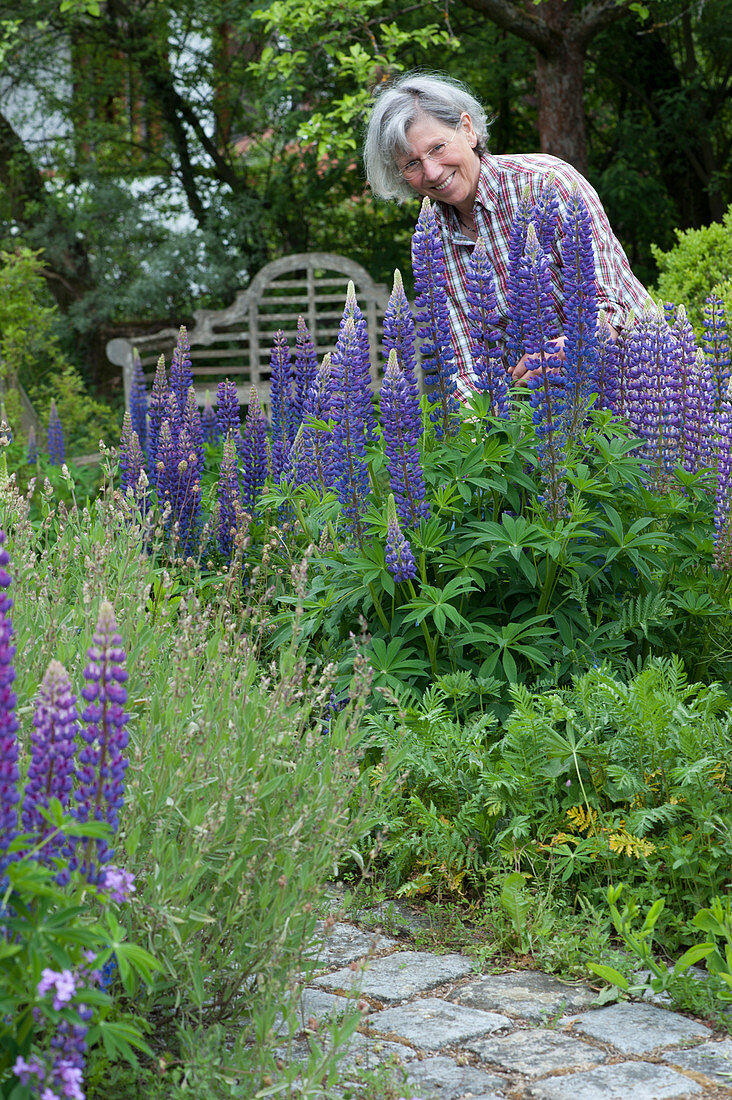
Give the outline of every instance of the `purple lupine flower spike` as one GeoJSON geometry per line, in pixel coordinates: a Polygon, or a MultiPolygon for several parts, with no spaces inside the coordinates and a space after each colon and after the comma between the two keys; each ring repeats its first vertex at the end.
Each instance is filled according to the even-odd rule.
{"type": "Polygon", "coordinates": [[[598,320],[597,290],[590,215],[584,202],[575,186],[568,200],[562,226],[561,254],[565,320],[564,371],[566,387],[568,433],[572,437],[582,424],[593,393],[597,391],[597,377],[599,366],[598,320]]]}
{"type": "Polygon", "coordinates": [[[727,385],[717,416],[715,438],[715,462],[717,473],[714,521],[715,528],[714,551],[714,562],[717,569],[725,571],[732,569],[732,379],[727,385]]]}
{"type": "Polygon", "coordinates": [[[11,559],[4,545],[6,538],[5,532],[0,530],[0,874],[9,860],[7,848],[18,833],[18,803],[20,799],[18,788],[19,781],[17,731],[19,727],[15,714],[16,696],[12,686],[15,676],[13,661],[16,649],[12,642],[13,629],[10,614],[13,602],[7,591],[13,581],[7,569],[11,559]]]}
{"type": "Polygon", "coordinates": [[[273,477],[277,482],[287,466],[289,450],[295,435],[295,414],[292,391],[292,367],[290,350],[284,332],[279,329],[274,338],[270,361],[270,399],[271,421],[272,463],[273,477]]]}
{"type": "Polygon", "coordinates": [[[605,311],[599,311],[598,318],[598,363],[595,381],[596,387],[598,408],[607,409],[613,412],[617,412],[617,399],[618,393],[620,349],[619,342],[614,338],[607,320],[607,315],[605,311]]]}
{"type": "Polygon", "coordinates": [[[133,349],[133,368],[129,398],[129,407],[132,423],[132,428],[137,434],[141,445],[145,450],[147,442],[147,430],[148,396],[142,364],[138,351],[133,349]]]}
{"type": "Polygon", "coordinates": [[[348,526],[360,543],[363,538],[362,518],[365,511],[369,482],[365,448],[367,427],[363,418],[364,404],[359,398],[361,391],[361,351],[353,318],[348,318],[340,331],[332,364],[331,416],[333,421],[332,438],[332,455],[334,482],[348,526]]]}
{"type": "Polygon", "coordinates": [[[430,510],[425,498],[425,486],[420,460],[420,444],[422,433],[421,411],[416,398],[407,382],[398,359],[396,349],[391,349],[380,393],[380,406],[387,465],[392,492],[396,500],[399,518],[408,526],[418,526],[420,518],[429,516],[430,510]]]}
{"type": "Polygon", "coordinates": [[[670,329],[662,305],[655,306],[651,302],[630,333],[626,344],[628,379],[627,416],[632,428],[643,442],[640,454],[651,488],[663,492],[667,486],[669,474],[678,463],[680,456],[680,428],[682,415],[679,366],[680,346],[670,329]]]}
{"type": "Polygon", "coordinates": [[[52,398],[50,406],[48,426],[48,453],[51,464],[59,466],[63,464],[65,460],[65,446],[63,430],[56,406],[55,402],[52,398]]]}
{"type": "MultiPolygon", "coordinates": [[[[85,684],[82,695],[87,704],[81,716],[83,724],[80,735],[83,746],[78,755],[74,815],[81,823],[93,820],[108,822],[114,834],[119,826],[119,816],[124,800],[124,779],[127,766],[126,750],[128,744],[127,717],[123,707],[127,700],[125,654],[112,607],[107,601],[101,606],[92,645],[88,651],[89,662],[84,670],[85,684]]],[[[104,883],[103,866],[113,858],[113,849],[103,839],[89,839],[73,846],[70,864],[93,883],[104,883]]]]}
{"type": "Polygon", "coordinates": [[[148,408],[147,453],[149,466],[153,475],[152,480],[156,485],[157,453],[159,436],[163,420],[166,419],[166,408],[169,391],[165,366],[165,359],[162,354],[158,360],[149,400],[148,408]]]}
{"type": "Polygon", "coordinates": [[[229,433],[235,435],[240,429],[240,410],[236,387],[233,381],[227,379],[217,385],[217,407],[216,414],[222,438],[226,438],[229,433]]]}
{"type": "Polygon", "coordinates": [[[385,560],[389,570],[397,582],[403,582],[414,579],[417,574],[416,564],[410,543],[403,534],[400,526],[393,494],[389,494],[387,506],[387,536],[385,550],[385,560]]]}
{"type": "Polygon", "coordinates": [[[719,296],[713,294],[706,298],[704,310],[704,335],[703,344],[706,358],[711,368],[715,382],[715,408],[720,407],[730,376],[731,359],[730,346],[730,338],[727,326],[723,301],[719,296]]]}
{"type": "Polygon", "coordinates": [[[517,212],[512,223],[509,240],[508,270],[506,296],[508,315],[505,355],[507,368],[515,366],[524,353],[524,347],[520,303],[521,298],[520,285],[520,277],[521,263],[525,250],[528,227],[531,221],[532,209],[528,184],[523,191],[517,212]]]}
{"type": "Polygon", "coordinates": [[[560,227],[559,211],[560,207],[554,173],[549,172],[543,182],[540,194],[531,211],[530,218],[534,225],[539,243],[546,256],[550,257],[556,243],[558,231],[560,227]]]}
{"type": "Polygon", "coordinates": [[[424,197],[414,236],[412,249],[417,311],[417,334],[421,341],[422,367],[426,384],[429,388],[428,400],[435,408],[430,414],[438,438],[451,433],[458,429],[455,355],[451,340],[445,271],[444,252],[435,216],[428,197],[424,197]]]}
{"type": "Polygon", "coordinates": [[[177,441],[179,437],[182,425],[182,415],[183,409],[179,406],[176,394],[171,389],[167,397],[165,408],[165,418],[168,422],[173,439],[177,441]]]}
{"type": "Polygon", "coordinates": [[[687,373],[684,399],[683,434],[681,440],[681,461],[685,470],[694,473],[711,465],[714,428],[715,385],[712,370],[701,349],[697,349],[695,362],[687,373]]]}
{"type": "Polygon", "coordinates": [[[401,273],[397,268],[394,273],[393,288],[384,314],[383,327],[383,349],[384,357],[388,361],[390,350],[395,350],[405,382],[415,397],[420,398],[416,372],[415,320],[411,307],[405,293],[401,273]]]}
{"type": "Polygon", "coordinates": [[[171,391],[175,394],[179,410],[183,410],[185,406],[189,389],[193,384],[192,364],[190,356],[190,347],[186,327],[181,325],[176,346],[173,352],[171,363],[169,384],[171,391]]]}
{"type": "Polygon", "coordinates": [[[119,451],[119,463],[120,491],[125,494],[130,484],[135,485],[136,481],[130,471],[129,452],[133,433],[131,413],[126,409],[123,416],[122,434],[121,432],[119,451]]]}
{"type": "Polygon", "coordinates": [[[564,378],[561,361],[556,354],[556,341],[559,335],[559,324],[552,298],[549,260],[539,243],[534,225],[530,224],[527,234],[526,252],[521,264],[520,280],[522,321],[526,353],[536,356],[536,372],[528,383],[541,475],[547,490],[540,497],[552,518],[557,521],[566,511],[565,457],[566,431],[564,389],[564,378]]]}
{"type": "Polygon", "coordinates": [[[296,429],[303,422],[305,414],[305,407],[308,394],[317,374],[318,364],[317,355],[310,332],[302,316],[299,316],[298,321],[296,340],[294,369],[295,387],[293,401],[296,429]]]}
{"type": "Polygon", "coordinates": [[[247,414],[243,431],[235,442],[241,465],[241,481],[242,501],[245,511],[251,515],[255,514],[257,502],[266,481],[268,470],[266,427],[256,387],[252,386],[247,414]]]}
{"type": "MultiPolygon", "coordinates": [[[[63,809],[67,809],[70,800],[74,771],[74,759],[79,729],[76,701],[68,674],[61,663],[52,659],[39,689],[33,721],[35,729],[31,735],[31,750],[21,818],[23,832],[33,834],[39,841],[51,831],[51,827],[41,814],[40,809],[47,809],[51,798],[58,799],[63,809]]],[[[58,834],[41,850],[44,860],[61,853],[66,841],[58,834]]]]}
{"type": "Polygon", "coordinates": [[[229,437],[223,443],[223,455],[217,487],[218,510],[217,527],[217,542],[222,555],[228,559],[232,556],[234,534],[241,524],[242,506],[238,477],[236,452],[233,439],[229,437]]]}
{"type": "Polygon", "coordinates": [[[28,433],[27,461],[28,465],[35,465],[38,460],[38,449],[34,425],[30,425],[28,433]]]}
{"type": "Polygon", "coordinates": [[[329,422],[331,418],[332,363],[330,354],[326,353],[306,397],[304,409],[304,422],[302,426],[302,444],[297,457],[296,476],[299,484],[309,483],[320,487],[324,494],[331,486],[334,478],[332,464],[332,432],[325,428],[316,427],[311,421],[329,422]]]}
{"type": "Polygon", "coordinates": [[[181,425],[187,432],[196,456],[197,470],[199,476],[203,473],[205,465],[204,454],[204,442],[201,418],[198,407],[195,389],[192,385],[188,391],[181,419],[181,425]]]}
{"type": "Polygon", "coordinates": [[[469,262],[466,283],[468,306],[468,324],[471,343],[471,352],[479,390],[487,394],[493,415],[506,419],[510,412],[508,376],[502,361],[502,353],[498,343],[502,335],[497,327],[498,313],[496,293],[492,270],[483,238],[479,236],[469,262]]]}
{"type": "Polygon", "coordinates": [[[220,442],[221,438],[221,430],[214,410],[211,402],[209,392],[206,390],[205,400],[203,410],[201,417],[201,427],[204,445],[214,445],[220,442]]]}
{"type": "MultiPolygon", "coordinates": [[[[355,345],[351,353],[351,362],[349,366],[351,397],[360,406],[358,415],[365,425],[366,439],[370,441],[376,437],[376,423],[373,405],[371,382],[371,368],[368,325],[357,302],[354,282],[348,281],[347,291],[343,314],[339,327],[339,341],[348,319],[353,320],[355,335],[355,345]]],[[[332,357],[333,366],[337,366],[338,342],[332,357]]]]}

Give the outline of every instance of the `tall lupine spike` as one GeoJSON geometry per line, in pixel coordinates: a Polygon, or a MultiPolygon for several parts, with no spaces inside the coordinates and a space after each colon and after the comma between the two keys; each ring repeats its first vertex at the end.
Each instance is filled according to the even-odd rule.
{"type": "Polygon", "coordinates": [[[141,445],[145,450],[147,443],[148,396],[141,359],[137,349],[133,349],[133,367],[129,398],[129,407],[132,423],[132,428],[137,434],[141,445]]]}
{"type": "Polygon", "coordinates": [[[317,355],[311,335],[303,317],[299,315],[297,330],[294,363],[294,370],[295,388],[293,398],[293,404],[296,429],[303,421],[307,396],[315,379],[318,367],[317,355]]]}
{"type": "MultiPolygon", "coordinates": [[[[82,695],[87,704],[82,713],[81,741],[83,745],[77,761],[74,817],[80,822],[101,821],[108,823],[114,835],[119,825],[119,816],[124,800],[124,778],[128,763],[126,756],[128,737],[124,707],[127,700],[125,654],[112,607],[107,601],[101,605],[92,645],[88,651],[89,661],[84,671],[85,683],[82,695]]],[[[104,883],[104,865],[113,858],[113,849],[103,839],[88,839],[72,846],[70,864],[73,869],[79,869],[91,883],[104,883]]]]}
{"type": "Polygon", "coordinates": [[[217,519],[217,544],[222,555],[227,559],[231,559],[235,534],[242,524],[242,508],[237,467],[237,457],[233,438],[230,436],[223,443],[223,455],[217,487],[218,512],[217,519]]]}
{"type": "Polygon", "coordinates": [[[595,381],[597,397],[597,407],[617,413],[617,403],[619,382],[620,360],[620,345],[618,340],[614,337],[607,319],[607,314],[604,310],[600,310],[598,316],[598,363],[595,381]]]}
{"type": "Polygon", "coordinates": [[[204,445],[215,445],[219,443],[221,439],[221,430],[211,402],[209,391],[206,391],[204,406],[201,416],[201,426],[203,441],[204,445]]]}
{"type": "Polygon", "coordinates": [[[305,401],[302,446],[297,459],[296,476],[299,484],[308,483],[319,486],[324,494],[332,485],[334,478],[332,459],[332,431],[315,426],[311,421],[315,420],[327,423],[331,419],[332,367],[331,355],[327,352],[318,369],[305,401]]]}
{"type": "Polygon", "coordinates": [[[63,429],[61,424],[55,402],[52,398],[50,406],[48,426],[48,453],[51,464],[59,466],[63,464],[65,460],[65,446],[63,429]]]}
{"type": "Polygon", "coordinates": [[[67,841],[59,835],[48,837],[54,830],[41,813],[41,809],[47,809],[52,798],[58,799],[64,811],[69,807],[74,774],[74,760],[79,729],[76,701],[68,674],[60,662],[52,659],[39,689],[33,720],[34,728],[30,738],[31,748],[21,818],[22,832],[33,834],[36,841],[48,838],[41,852],[41,858],[45,861],[61,853],[67,841]]]}
{"type": "Polygon", "coordinates": [[[241,485],[242,501],[245,511],[251,515],[255,514],[257,503],[268,474],[267,437],[265,422],[256,388],[252,385],[246,419],[237,449],[241,464],[241,485]]]}
{"type": "Polygon", "coordinates": [[[119,463],[120,491],[124,495],[129,487],[136,485],[139,477],[140,467],[134,469],[130,454],[133,434],[138,441],[137,447],[139,451],[139,439],[132,426],[131,411],[125,410],[123,417],[123,423],[119,449],[119,463]]]}
{"type": "Polygon", "coordinates": [[[194,387],[192,385],[188,390],[181,420],[182,427],[187,431],[196,455],[197,469],[199,476],[203,474],[205,466],[203,429],[194,387]]]}
{"type": "Polygon", "coordinates": [[[508,376],[503,363],[502,350],[498,343],[503,333],[497,328],[498,314],[497,300],[491,264],[488,257],[484,239],[479,236],[469,262],[466,283],[468,306],[468,324],[471,343],[471,351],[478,389],[487,394],[493,415],[503,418],[508,418],[510,411],[508,376]]]}
{"type": "Polygon", "coordinates": [[[508,268],[506,293],[508,318],[505,353],[506,365],[510,368],[516,365],[524,353],[524,345],[520,304],[520,279],[521,263],[525,250],[528,227],[531,222],[532,209],[529,186],[527,184],[523,191],[517,212],[512,223],[509,240],[508,268]]]}
{"type": "Polygon", "coordinates": [[[703,344],[706,358],[711,368],[715,382],[715,407],[719,409],[731,374],[730,338],[726,321],[723,300],[718,296],[713,294],[706,298],[704,310],[704,333],[703,344]]]}
{"type": "Polygon", "coordinates": [[[556,341],[559,335],[559,324],[552,298],[549,260],[538,241],[535,228],[532,223],[528,228],[526,248],[520,271],[520,304],[526,353],[537,357],[531,367],[536,372],[528,382],[541,476],[547,490],[540,498],[555,521],[566,513],[565,454],[567,436],[565,414],[564,379],[561,361],[556,354],[556,341]]]}
{"type": "Polygon", "coordinates": [[[715,385],[711,367],[706,360],[702,349],[697,349],[695,361],[687,373],[684,401],[683,432],[681,439],[681,461],[685,470],[694,473],[711,465],[714,427],[715,385]]]}
{"type": "Polygon", "coordinates": [[[0,887],[2,883],[2,872],[12,857],[8,855],[7,849],[18,833],[18,803],[20,799],[18,788],[19,780],[17,731],[19,727],[15,714],[16,696],[12,688],[15,677],[13,662],[16,648],[12,643],[13,630],[10,615],[13,602],[7,591],[12,582],[8,569],[10,557],[4,545],[6,538],[5,532],[0,529],[0,887]]]}
{"type": "Polygon", "coordinates": [[[424,197],[412,244],[412,252],[415,283],[417,314],[417,334],[421,341],[421,359],[425,382],[429,388],[428,400],[435,408],[430,414],[438,437],[451,434],[458,429],[455,354],[451,340],[445,270],[444,252],[435,214],[429,199],[424,197]]]}
{"type": "Polygon", "coordinates": [[[715,463],[717,474],[714,521],[715,527],[715,543],[714,560],[716,568],[725,571],[732,569],[732,380],[730,380],[723,395],[716,421],[715,444],[715,463]]]}
{"type": "Polygon", "coordinates": [[[178,403],[178,398],[171,388],[168,394],[165,407],[165,418],[169,424],[172,437],[177,440],[180,434],[182,423],[182,415],[183,409],[178,403]]]}
{"type": "Polygon", "coordinates": [[[669,328],[663,306],[649,303],[626,341],[628,381],[627,417],[634,431],[643,442],[640,454],[651,487],[658,491],[666,490],[669,475],[679,461],[680,429],[681,418],[679,372],[679,344],[669,328]]]}
{"type": "Polygon", "coordinates": [[[275,335],[270,360],[270,400],[271,422],[272,464],[273,477],[277,482],[287,466],[289,450],[295,433],[295,414],[292,391],[292,370],[291,355],[285,334],[281,329],[275,335]]]}
{"type": "Polygon", "coordinates": [[[363,403],[359,398],[361,392],[361,353],[353,318],[348,318],[340,331],[332,364],[331,416],[333,420],[332,439],[332,454],[334,482],[349,529],[354,533],[359,544],[363,539],[362,518],[365,510],[369,481],[365,447],[367,427],[363,418],[363,403]]]}
{"type": "Polygon", "coordinates": [[[38,460],[38,449],[35,428],[32,424],[28,431],[28,443],[26,460],[29,465],[35,465],[38,460]]]}
{"type": "Polygon", "coordinates": [[[184,558],[191,556],[199,549],[198,545],[201,525],[201,476],[202,472],[195,444],[191,437],[187,427],[182,427],[178,443],[177,487],[173,502],[174,527],[173,533],[176,540],[178,553],[184,558]]]}
{"type": "Polygon", "coordinates": [[[562,226],[561,254],[565,321],[564,369],[566,389],[568,431],[572,437],[582,424],[593,393],[597,392],[597,377],[599,364],[598,317],[597,291],[590,216],[586,205],[574,186],[566,206],[562,226]]]}
{"type": "Polygon", "coordinates": [[[413,313],[405,292],[400,271],[395,268],[392,291],[384,314],[383,325],[383,349],[384,357],[388,361],[391,350],[395,350],[404,379],[411,392],[419,399],[419,390],[416,372],[415,322],[413,313]]]}
{"type": "Polygon", "coordinates": [[[175,493],[177,481],[177,469],[179,458],[178,446],[172,435],[169,422],[166,418],[161,425],[158,437],[155,473],[155,481],[158,503],[164,514],[166,527],[169,528],[173,521],[172,514],[172,498],[175,493]],[[166,504],[168,509],[166,514],[166,504]]]}
{"type": "Polygon", "coordinates": [[[193,384],[192,364],[190,354],[190,344],[185,326],[181,326],[179,332],[177,343],[172,355],[169,385],[177,400],[178,408],[182,411],[185,406],[189,389],[193,384]]]}
{"type": "Polygon", "coordinates": [[[421,411],[416,397],[406,380],[395,349],[391,349],[380,393],[380,405],[384,444],[391,487],[400,519],[408,526],[417,526],[421,517],[429,517],[430,510],[425,498],[425,488],[420,459],[420,444],[422,433],[421,411]]]}
{"type": "Polygon", "coordinates": [[[554,173],[550,171],[543,181],[539,196],[532,210],[531,217],[535,227],[538,239],[543,251],[549,258],[557,241],[557,237],[560,226],[560,205],[554,173]]]}
{"type": "Polygon", "coordinates": [[[240,430],[240,410],[236,387],[233,381],[227,379],[217,385],[217,407],[216,414],[222,438],[226,438],[231,433],[234,437],[240,430]]]}
{"type": "MultiPolygon", "coordinates": [[[[348,320],[352,320],[354,325],[355,343],[352,353],[352,360],[349,366],[349,374],[351,381],[351,398],[359,405],[359,415],[365,425],[366,439],[371,440],[376,436],[376,423],[373,405],[371,385],[371,369],[368,325],[358,304],[353,281],[349,280],[343,314],[339,327],[339,342],[343,333],[344,327],[348,320]]],[[[332,357],[333,367],[337,366],[338,352],[338,341],[332,357]]]]}
{"type": "MultiPolygon", "coordinates": [[[[690,384],[690,376],[695,369],[698,348],[693,329],[688,319],[684,305],[680,304],[676,308],[669,323],[671,331],[677,343],[678,349],[677,359],[678,367],[678,376],[677,380],[680,417],[679,432],[679,441],[682,452],[685,433],[685,419],[688,405],[687,396],[687,390],[690,384]]],[[[680,455],[680,461],[684,461],[680,455]]]]}
{"type": "Polygon", "coordinates": [[[411,545],[404,535],[400,527],[394,495],[390,493],[387,504],[387,534],[385,550],[385,559],[387,567],[394,578],[399,583],[415,579],[417,572],[416,564],[411,545]]]}
{"type": "Polygon", "coordinates": [[[165,359],[162,354],[158,360],[148,404],[147,452],[149,467],[152,472],[152,482],[156,484],[157,457],[158,441],[162,423],[166,416],[166,408],[169,391],[165,366],[165,359]]]}

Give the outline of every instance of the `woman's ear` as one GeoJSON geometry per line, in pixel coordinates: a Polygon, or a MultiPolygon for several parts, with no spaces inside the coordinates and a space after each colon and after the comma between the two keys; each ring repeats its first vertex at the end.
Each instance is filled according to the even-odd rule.
{"type": "Polygon", "coordinates": [[[470,115],[465,111],[461,117],[463,127],[467,140],[474,149],[478,142],[478,137],[473,125],[470,115]]]}

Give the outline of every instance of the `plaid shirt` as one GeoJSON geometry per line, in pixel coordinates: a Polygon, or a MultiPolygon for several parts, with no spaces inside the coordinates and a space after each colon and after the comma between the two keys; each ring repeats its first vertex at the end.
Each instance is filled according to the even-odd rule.
{"type": "MultiPolygon", "coordinates": [[[[478,235],[482,236],[493,264],[500,319],[498,327],[506,329],[508,321],[506,292],[508,277],[509,245],[511,227],[526,186],[531,204],[536,202],[548,172],[553,172],[559,200],[567,202],[572,185],[576,184],[590,214],[595,257],[599,309],[606,311],[609,323],[617,329],[622,329],[630,310],[640,311],[649,295],[631,271],[625,252],[613,232],[596,191],[572,166],[553,156],[541,154],[511,155],[489,155],[483,156],[473,212],[478,235]]],[[[460,396],[465,399],[475,388],[467,320],[466,274],[475,242],[463,234],[455,208],[438,202],[435,209],[444,247],[451,327],[458,371],[457,385],[460,396]]],[[[560,319],[563,323],[559,250],[557,245],[553,251],[551,267],[555,301],[560,319]]]]}

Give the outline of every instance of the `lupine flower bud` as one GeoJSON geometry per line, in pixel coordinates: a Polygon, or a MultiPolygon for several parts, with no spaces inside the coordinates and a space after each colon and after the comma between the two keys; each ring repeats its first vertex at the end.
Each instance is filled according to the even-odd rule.
{"type": "MultiPolygon", "coordinates": [[[[57,798],[64,809],[68,808],[74,773],[74,758],[79,728],[76,701],[67,672],[58,661],[52,659],[39,689],[33,721],[35,729],[31,735],[31,756],[26,783],[22,812],[22,831],[34,834],[39,840],[49,832],[49,825],[40,813],[41,808],[47,809],[51,798],[57,798]]],[[[58,835],[42,850],[42,856],[47,859],[63,850],[64,840],[58,835]]]]}
{"type": "MultiPolygon", "coordinates": [[[[127,715],[123,709],[128,697],[124,685],[127,678],[124,651],[111,605],[106,602],[101,605],[92,647],[88,651],[89,662],[84,672],[86,684],[81,693],[87,704],[82,714],[81,740],[84,745],[78,756],[75,817],[82,822],[91,820],[106,821],[116,833],[124,797],[124,776],[128,763],[125,753],[128,744],[127,715]]],[[[102,867],[112,859],[113,851],[104,840],[90,839],[74,846],[70,862],[73,867],[78,867],[91,883],[103,881],[102,867]]]]}
{"type": "Polygon", "coordinates": [[[458,428],[455,355],[451,340],[445,271],[444,252],[434,211],[426,196],[423,201],[412,243],[412,251],[417,311],[417,335],[422,341],[420,350],[425,382],[429,388],[428,400],[435,408],[430,414],[438,438],[453,432],[458,428]]]}
{"type": "Polygon", "coordinates": [[[133,352],[133,370],[130,388],[129,401],[129,408],[133,430],[137,433],[141,447],[145,450],[147,441],[147,426],[148,396],[141,359],[136,348],[133,352]]]}
{"type": "Polygon", "coordinates": [[[394,271],[393,289],[385,311],[383,323],[383,353],[388,361],[391,349],[395,350],[405,383],[418,400],[419,393],[416,374],[415,323],[412,311],[405,293],[401,274],[398,269],[394,271]]]}
{"type": "Polygon", "coordinates": [[[48,453],[51,464],[59,466],[65,461],[65,446],[63,430],[58,414],[55,402],[52,398],[49,412],[48,433],[48,453]]]}
{"type": "Polygon", "coordinates": [[[7,592],[12,580],[6,568],[10,563],[10,557],[4,545],[6,539],[5,532],[0,530],[0,874],[7,863],[7,848],[18,833],[18,816],[17,805],[20,799],[18,788],[19,781],[17,732],[18,724],[15,714],[16,696],[11,686],[15,678],[13,663],[16,648],[12,643],[12,625],[10,613],[13,603],[7,592]]]}
{"type": "Polygon", "coordinates": [[[429,506],[425,499],[425,487],[420,461],[420,444],[422,433],[421,413],[416,396],[405,380],[395,349],[391,349],[381,388],[380,403],[384,442],[391,488],[397,503],[397,512],[403,523],[412,526],[418,525],[420,518],[429,516],[429,506]]]}
{"type": "Polygon", "coordinates": [[[410,543],[405,537],[400,527],[394,497],[391,493],[387,505],[387,537],[385,551],[385,559],[388,568],[397,582],[402,582],[414,579],[417,574],[416,564],[410,543]]]}
{"type": "Polygon", "coordinates": [[[479,236],[469,262],[466,283],[468,306],[468,325],[471,344],[471,353],[479,391],[487,394],[493,414],[504,419],[509,416],[510,406],[508,391],[508,376],[502,361],[502,352],[498,344],[502,334],[497,325],[499,319],[495,287],[491,266],[483,238],[479,236]]]}

